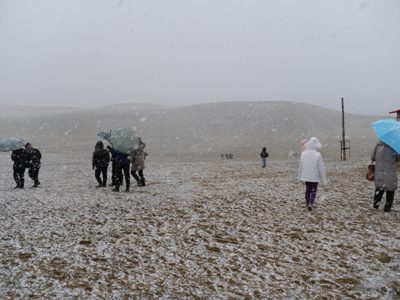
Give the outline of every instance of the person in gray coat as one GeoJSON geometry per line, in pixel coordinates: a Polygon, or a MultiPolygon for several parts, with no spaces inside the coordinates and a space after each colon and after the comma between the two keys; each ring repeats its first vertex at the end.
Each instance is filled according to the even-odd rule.
{"type": "Polygon", "coordinates": [[[379,141],[376,145],[372,153],[371,158],[372,161],[375,162],[375,185],[376,189],[375,191],[373,207],[376,209],[378,209],[384,193],[386,190],[386,203],[384,209],[385,212],[389,212],[391,209],[393,203],[395,190],[397,189],[397,184],[396,163],[400,160],[400,156],[389,146],[383,142],[379,141]]]}

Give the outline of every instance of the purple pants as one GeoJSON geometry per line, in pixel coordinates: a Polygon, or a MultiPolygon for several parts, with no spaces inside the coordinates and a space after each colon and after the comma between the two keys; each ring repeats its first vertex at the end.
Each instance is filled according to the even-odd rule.
{"type": "Polygon", "coordinates": [[[318,184],[318,182],[306,182],[306,189],[305,196],[306,204],[307,206],[311,205],[312,206],[314,204],[316,196],[318,184]]]}

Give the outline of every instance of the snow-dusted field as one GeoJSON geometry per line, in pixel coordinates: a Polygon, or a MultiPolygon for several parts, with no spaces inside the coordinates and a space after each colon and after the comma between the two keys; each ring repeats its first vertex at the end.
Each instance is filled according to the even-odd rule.
{"type": "MultiPolygon", "coordinates": [[[[327,162],[329,184],[319,189],[316,208],[311,212],[306,210],[303,201],[304,186],[296,180],[297,161],[271,162],[265,170],[261,169],[258,161],[225,161],[182,163],[148,159],[145,174],[148,184],[145,188],[134,186],[130,193],[112,193],[110,187],[97,190],[89,156],[46,154],[41,171],[41,187],[34,189],[26,175],[26,189],[13,191],[12,169],[8,154],[0,154],[0,299],[34,298],[38,299],[60,298],[99,299],[222,299],[266,299],[395,299],[400,296],[400,212],[387,213],[371,210],[373,186],[363,178],[367,161],[345,163],[327,162]]],[[[399,211],[400,201],[396,194],[394,208],[399,211]]]]}

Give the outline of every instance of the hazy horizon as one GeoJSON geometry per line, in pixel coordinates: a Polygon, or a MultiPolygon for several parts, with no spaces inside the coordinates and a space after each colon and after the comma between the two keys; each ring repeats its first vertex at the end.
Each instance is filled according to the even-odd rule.
{"type": "Polygon", "coordinates": [[[61,107],[94,108],[123,103],[145,103],[172,106],[182,106],[218,102],[258,102],[281,101],[306,103],[340,111],[340,99],[344,97],[346,110],[350,113],[383,115],[392,110],[400,108],[400,86],[397,81],[400,76],[400,0],[375,1],[361,0],[349,1],[345,0],[331,1],[310,0],[305,3],[293,0],[268,1],[258,0],[185,1],[117,0],[66,0],[52,1],[0,0],[0,38],[2,42],[0,49],[0,80],[3,84],[0,94],[0,104],[61,107]]]}

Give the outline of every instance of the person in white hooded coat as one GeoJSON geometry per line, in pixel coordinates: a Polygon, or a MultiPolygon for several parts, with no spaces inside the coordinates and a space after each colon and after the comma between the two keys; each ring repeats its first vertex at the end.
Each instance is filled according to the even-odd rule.
{"type": "Polygon", "coordinates": [[[319,152],[322,146],[318,139],[315,137],[313,137],[304,145],[306,149],[302,152],[299,165],[299,180],[305,182],[306,188],[305,197],[307,209],[311,210],[314,204],[318,187],[318,183],[325,184],[327,180],[326,179],[326,174],[325,167],[323,162],[321,153],[319,152]]]}

